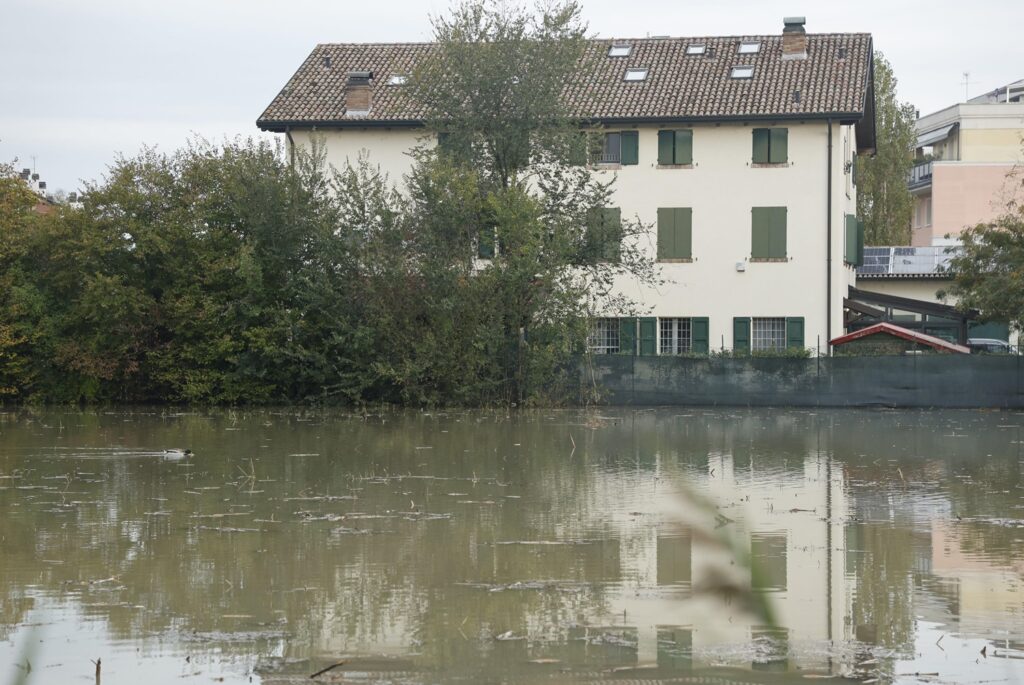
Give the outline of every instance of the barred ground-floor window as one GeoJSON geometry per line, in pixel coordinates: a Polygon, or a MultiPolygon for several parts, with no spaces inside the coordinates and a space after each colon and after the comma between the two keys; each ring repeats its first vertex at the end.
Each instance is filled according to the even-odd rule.
{"type": "Polygon", "coordinates": [[[782,317],[760,318],[754,317],[752,321],[752,350],[756,351],[771,350],[781,350],[786,348],[786,319],[782,317]]]}
{"type": "Polygon", "coordinates": [[[620,352],[619,323],[618,318],[600,318],[593,321],[587,345],[594,354],[614,354],[620,352]]]}
{"type": "Polygon", "coordinates": [[[660,318],[659,353],[665,355],[685,354],[691,352],[692,346],[692,331],[691,318],[660,318]]]}

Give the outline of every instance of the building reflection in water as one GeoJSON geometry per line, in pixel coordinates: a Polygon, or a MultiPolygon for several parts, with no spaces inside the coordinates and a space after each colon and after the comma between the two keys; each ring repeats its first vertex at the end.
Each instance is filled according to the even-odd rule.
{"type": "MultiPolygon", "coordinates": [[[[188,656],[222,664],[219,677],[243,681],[255,667],[268,679],[341,655],[403,671],[476,677],[528,677],[542,669],[569,669],[584,673],[641,667],[649,677],[722,664],[746,669],[892,676],[901,667],[926,671],[930,661],[921,637],[945,633],[1014,653],[1022,641],[1019,430],[997,415],[969,412],[898,413],[694,410],[526,413],[522,415],[396,414],[368,419],[327,413],[71,414],[4,415],[0,459],[0,531],[5,547],[0,572],[0,630],[14,653],[33,622],[46,622],[84,657],[111,652],[156,665],[188,656]],[[156,447],[189,443],[203,459],[183,464],[160,460],[156,447]]],[[[978,656],[957,655],[966,669],[978,656]]]]}

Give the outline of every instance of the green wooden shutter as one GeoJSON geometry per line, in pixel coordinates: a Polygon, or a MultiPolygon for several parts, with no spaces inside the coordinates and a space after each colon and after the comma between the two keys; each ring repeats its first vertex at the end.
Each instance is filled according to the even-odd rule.
{"type": "Polygon", "coordinates": [[[709,319],[706,317],[693,317],[691,320],[691,352],[702,354],[708,353],[710,348],[709,341],[709,319]]]}
{"type": "Polygon", "coordinates": [[[770,129],[756,128],[753,131],[753,150],[752,159],[754,163],[768,163],[769,159],[769,147],[770,129]]]}
{"type": "Polygon", "coordinates": [[[769,256],[773,258],[786,258],[787,254],[787,213],[788,211],[786,207],[776,207],[771,209],[771,224],[769,256]]]}
{"type": "Polygon", "coordinates": [[[786,330],[787,348],[804,348],[804,317],[793,317],[786,319],[786,330]]]}
{"type": "Polygon", "coordinates": [[[674,216],[674,257],[680,259],[690,259],[692,256],[692,208],[676,208],[673,210],[674,216]]]}
{"type": "Polygon", "coordinates": [[[864,251],[865,235],[864,224],[861,219],[856,219],[857,229],[856,261],[854,265],[861,266],[864,264],[864,251]]]}
{"type": "Polygon", "coordinates": [[[751,321],[749,317],[735,317],[733,325],[733,349],[734,353],[750,353],[750,333],[751,321]]]}
{"type": "Polygon", "coordinates": [[[848,264],[856,264],[857,255],[857,218],[853,215],[845,214],[844,241],[844,261],[848,264]]]}
{"type": "Polygon", "coordinates": [[[784,163],[788,161],[788,129],[784,128],[770,128],[769,163],[784,163]]]}
{"type": "Polygon", "coordinates": [[[586,131],[580,131],[577,138],[570,140],[570,148],[568,152],[568,164],[575,166],[582,166],[588,163],[588,146],[589,144],[586,131]]]}
{"type": "Polygon", "coordinates": [[[631,355],[635,353],[636,325],[637,319],[634,317],[619,318],[619,353],[631,355]]]}
{"type": "Polygon", "coordinates": [[[667,130],[662,130],[658,132],[658,165],[672,165],[674,162],[674,144],[675,132],[667,130]]]}
{"type": "Polygon", "coordinates": [[[658,208],[657,213],[657,259],[668,259],[673,258],[674,254],[675,239],[674,220],[674,210],[670,208],[658,208]]]}
{"type": "Polygon", "coordinates": [[[770,256],[771,234],[771,221],[770,208],[758,207],[752,208],[752,243],[751,258],[767,258],[770,256]]]}
{"type": "Polygon", "coordinates": [[[640,355],[645,356],[654,356],[657,352],[657,319],[653,317],[644,317],[639,320],[640,338],[640,355]]]}
{"type": "Polygon", "coordinates": [[[621,216],[621,208],[605,208],[602,213],[602,238],[603,242],[602,251],[602,257],[607,261],[618,262],[620,258],[622,233],[621,216]]]}
{"type": "Polygon", "coordinates": [[[674,164],[692,164],[692,130],[680,130],[675,132],[674,159],[674,164]]]}
{"type": "Polygon", "coordinates": [[[492,225],[487,225],[479,229],[477,247],[477,256],[481,259],[492,259],[495,255],[495,227],[492,225]]]}
{"type": "Polygon", "coordinates": [[[638,131],[623,131],[621,134],[621,154],[620,159],[622,165],[634,165],[638,164],[638,131]]]}

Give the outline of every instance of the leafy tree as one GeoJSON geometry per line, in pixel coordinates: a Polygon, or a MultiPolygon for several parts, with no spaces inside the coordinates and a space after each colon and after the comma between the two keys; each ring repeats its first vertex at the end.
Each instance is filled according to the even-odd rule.
{"type": "Polygon", "coordinates": [[[476,377],[472,396],[517,403],[536,398],[570,380],[570,358],[584,348],[588,317],[599,308],[613,311],[630,303],[611,297],[614,279],[627,275],[647,284],[655,280],[654,262],[639,246],[638,237],[648,229],[637,220],[601,219],[613,201],[612,184],[578,162],[588,143],[560,95],[586,54],[585,28],[575,2],[542,6],[535,15],[511,5],[475,0],[456,7],[448,17],[435,20],[436,51],[412,75],[409,94],[424,107],[429,130],[439,137],[438,148],[429,143],[417,151],[417,164],[407,180],[411,199],[410,245],[428,283],[427,319],[433,331],[444,330],[457,302],[466,305],[450,334],[453,349],[476,377]]]}
{"type": "Polygon", "coordinates": [[[896,97],[897,81],[889,63],[881,52],[876,51],[874,57],[874,83],[877,141],[874,156],[857,158],[857,182],[858,214],[864,222],[866,243],[872,245],[901,245],[910,243],[913,201],[907,186],[908,175],[913,163],[913,153],[916,140],[915,124],[916,112],[912,104],[899,102],[896,97]]]}

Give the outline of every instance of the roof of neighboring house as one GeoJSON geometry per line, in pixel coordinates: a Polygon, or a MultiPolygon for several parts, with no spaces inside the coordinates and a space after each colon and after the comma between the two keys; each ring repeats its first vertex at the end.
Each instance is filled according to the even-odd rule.
{"type": "Polygon", "coordinates": [[[860,339],[881,334],[895,337],[930,347],[938,351],[955,353],[970,354],[968,347],[952,343],[937,337],[911,330],[886,322],[882,322],[833,339],[830,345],[839,346],[860,339]]]}
{"type": "MultiPolygon", "coordinates": [[[[584,120],[603,123],[822,118],[856,121],[868,115],[871,148],[874,143],[872,40],[870,34],[807,34],[807,59],[782,59],[782,35],[677,38],[595,39],[588,42],[589,58],[583,61],[597,66],[583,69],[567,83],[564,92],[572,114],[584,120]],[[626,69],[645,66],[649,71],[645,81],[625,82],[626,69]],[[755,54],[738,54],[739,42],[760,41],[760,51],[755,54]],[[734,66],[754,66],[752,79],[731,78],[734,66]],[[611,45],[632,45],[627,57],[608,57],[611,45]],[[706,45],[705,55],[686,55],[687,45],[706,45]]],[[[387,44],[318,44],[256,122],[263,130],[282,131],[287,127],[321,127],[422,124],[424,113],[399,85],[387,85],[390,75],[407,75],[438,47],[432,43],[395,43],[387,44]],[[368,115],[346,117],[344,96],[348,72],[372,71],[372,108],[368,115]]]]}

